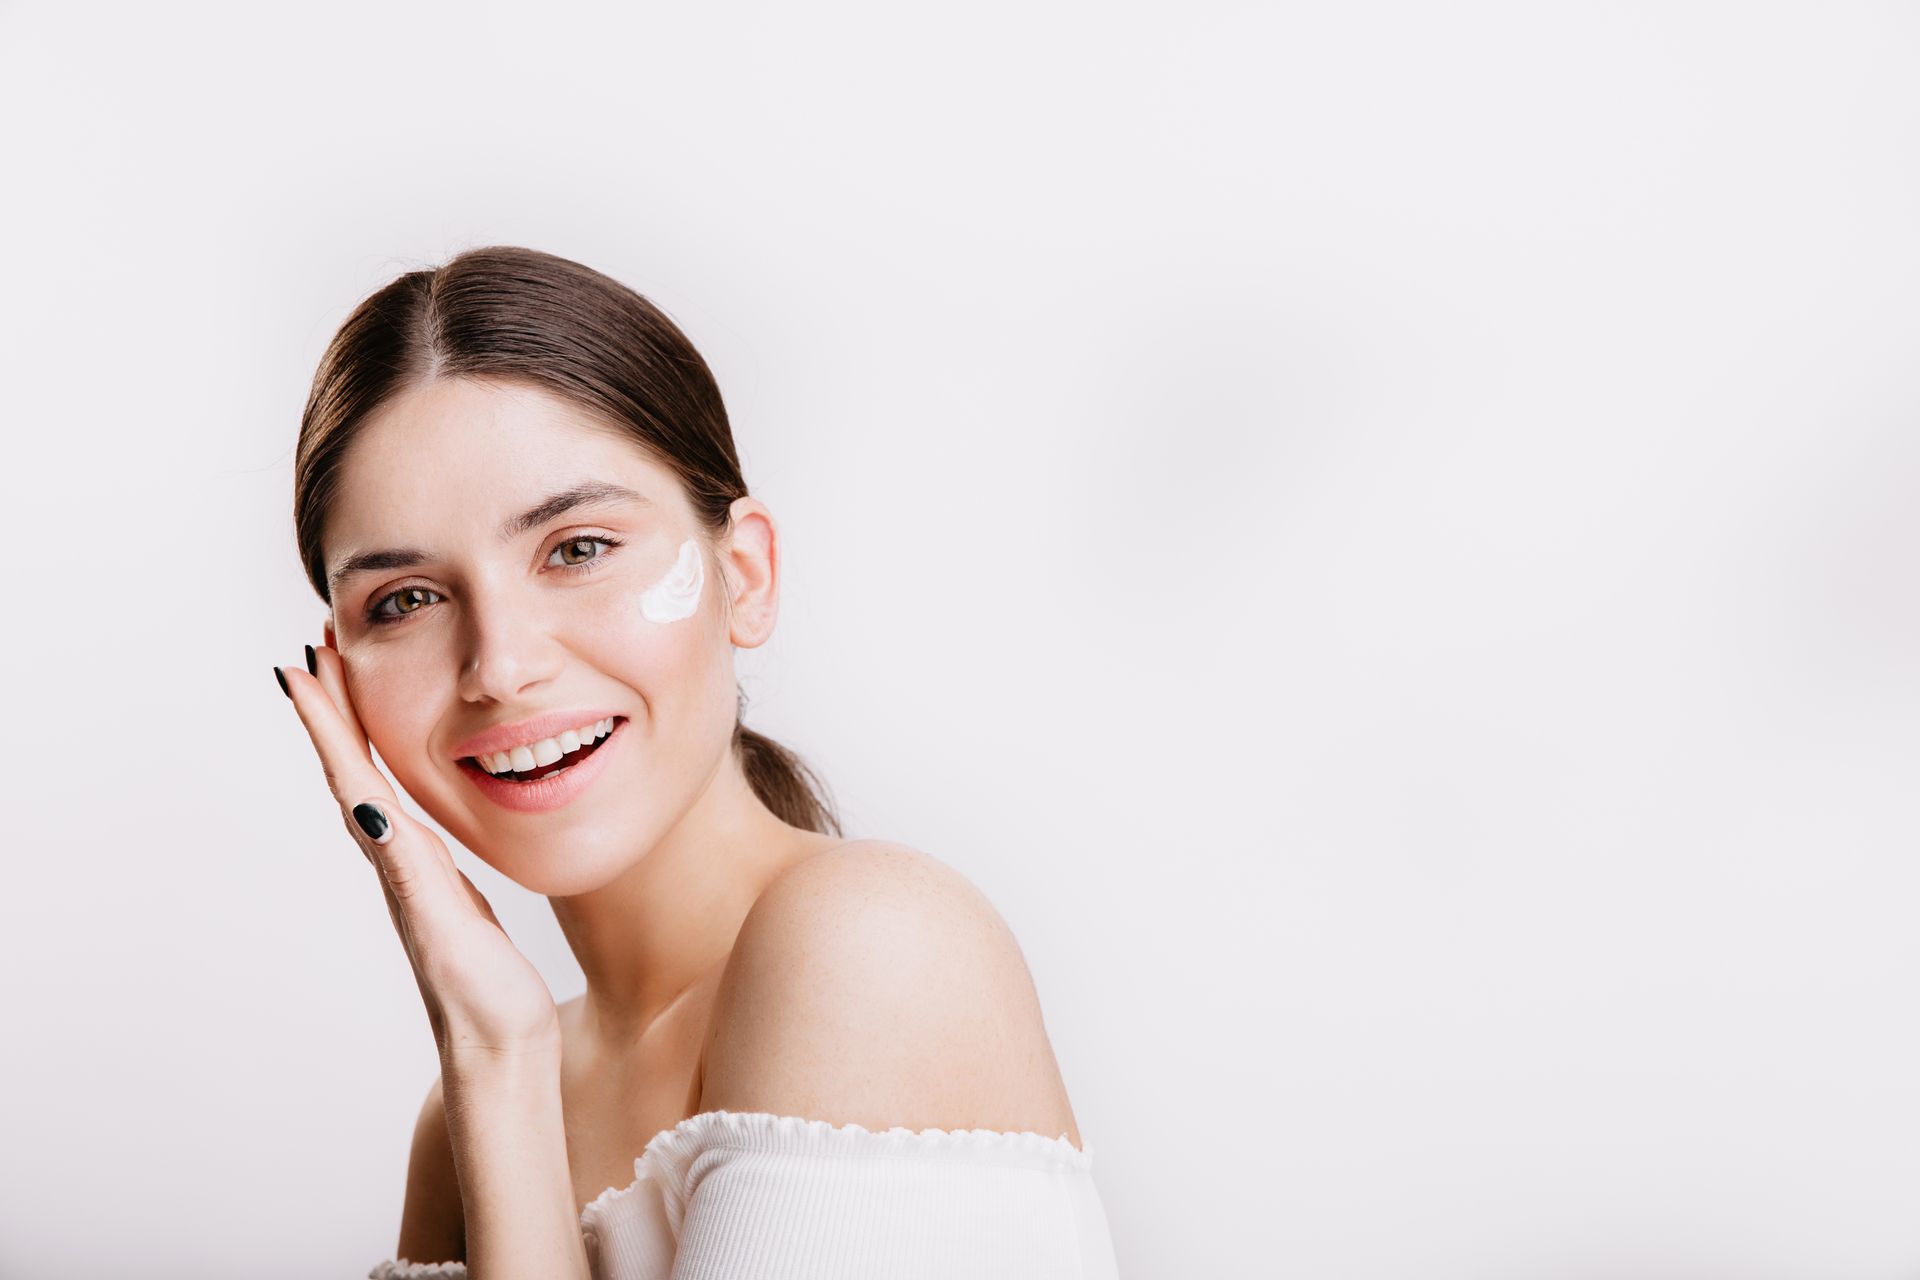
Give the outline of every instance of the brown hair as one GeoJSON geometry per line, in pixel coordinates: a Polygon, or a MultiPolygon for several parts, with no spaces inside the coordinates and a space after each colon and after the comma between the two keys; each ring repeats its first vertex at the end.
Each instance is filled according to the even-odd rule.
{"type": "MultiPolygon", "coordinates": [[[[711,542],[728,532],[731,502],[747,494],[720,391],[706,363],[680,329],[645,297],[603,274],[561,257],[514,246],[487,246],[464,251],[436,268],[406,272],[364,300],[343,323],[320,359],[301,422],[294,467],[294,519],[297,548],[315,591],[331,605],[320,538],[347,452],[361,425],[377,408],[408,387],[440,377],[487,377],[533,384],[620,428],[680,480],[711,542]]],[[[784,822],[815,832],[841,834],[839,821],[817,775],[790,750],[741,723],[747,699],[740,689],[733,744],[754,793],[784,822]]]]}

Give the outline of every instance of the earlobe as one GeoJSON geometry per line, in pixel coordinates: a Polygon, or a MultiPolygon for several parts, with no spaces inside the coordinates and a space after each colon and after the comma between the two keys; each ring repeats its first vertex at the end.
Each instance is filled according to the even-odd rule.
{"type": "Polygon", "coordinates": [[[730,639],[737,648],[754,648],[764,643],[771,635],[777,614],[777,589],[770,576],[746,577],[730,569],[726,573],[729,606],[727,615],[730,619],[730,639]]]}
{"type": "Polygon", "coordinates": [[[326,647],[332,648],[339,651],[331,614],[323,621],[323,642],[326,647]]]}

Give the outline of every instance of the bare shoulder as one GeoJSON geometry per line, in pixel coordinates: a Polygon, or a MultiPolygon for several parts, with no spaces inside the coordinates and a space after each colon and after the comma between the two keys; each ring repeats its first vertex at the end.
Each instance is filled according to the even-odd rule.
{"type": "Polygon", "coordinates": [[[719,986],[710,1025],[700,1110],[767,1112],[880,1128],[983,1128],[1079,1138],[1032,979],[1016,938],[984,893],[941,860],[897,842],[861,839],[810,855],[790,867],[763,891],[743,923],[719,986]]]}
{"type": "Polygon", "coordinates": [[[441,1078],[436,1075],[419,1112],[413,1133],[400,1231],[395,1256],[417,1262],[465,1261],[464,1215],[449,1130],[446,1122],[441,1078]]]}

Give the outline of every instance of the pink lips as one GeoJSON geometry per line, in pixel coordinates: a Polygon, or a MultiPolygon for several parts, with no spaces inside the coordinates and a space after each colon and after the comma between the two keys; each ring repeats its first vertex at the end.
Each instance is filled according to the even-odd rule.
{"type": "Polygon", "coordinates": [[[555,738],[563,731],[582,728],[602,719],[620,716],[618,712],[605,709],[582,708],[544,713],[521,721],[492,727],[455,745],[451,753],[457,759],[505,751],[517,745],[529,745],[544,738],[555,738]]]}
{"type": "MultiPolygon", "coordinates": [[[[560,771],[530,782],[513,782],[488,774],[475,763],[463,758],[458,767],[487,797],[504,808],[521,813],[542,813],[560,808],[573,801],[604,773],[608,766],[610,753],[620,750],[625,737],[627,720],[618,718],[611,732],[583,758],[560,771]]],[[[568,723],[552,728],[548,736],[575,725],[568,723]]],[[[594,716],[589,711],[579,723],[590,723],[594,716]]],[[[488,750],[483,738],[472,740],[483,743],[480,750],[488,750]]],[[[539,726],[541,722],[537,720],[522,723],[539,726]]]]}

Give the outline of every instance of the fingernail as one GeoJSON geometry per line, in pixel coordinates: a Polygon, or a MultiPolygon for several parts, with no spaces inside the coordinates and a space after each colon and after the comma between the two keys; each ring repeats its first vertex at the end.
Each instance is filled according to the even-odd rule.
{"type": "Polygon", "coordinates": [[[317,663],[315,651],[312,645],[309,644],[305,646],[305,653],[307,666],[310,673],[317,677],[317,663]]]}
{"type": "Polygon", "coordinates": [[[391,828],[387,818],[378,806],[371,803],[361,803],[356,805],[352,811],[355,820],[365,833],[377,844],[385,844],[391,833],[391,828]]]}
{"type": "Polygon", "coordinates": [[[275,665],[274,670],[275,676],[283,692],[290,700],[291,696],[290,690],[285,677],[279,666],[275,665]]]}

